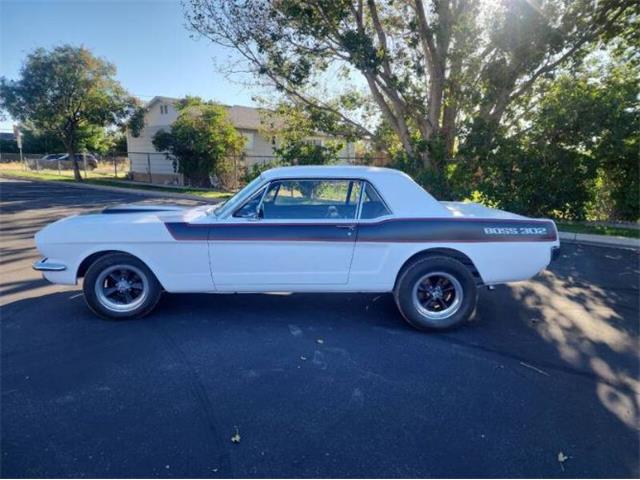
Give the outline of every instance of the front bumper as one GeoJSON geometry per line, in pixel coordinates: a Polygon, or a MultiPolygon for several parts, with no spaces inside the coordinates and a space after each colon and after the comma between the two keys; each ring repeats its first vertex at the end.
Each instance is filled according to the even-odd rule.
{"type": "Polygon", "coordinates": [[[39,271],[51,271],[55,272],[64,271],[68,268],[65,264],[49,262],[46,257],[39,260],[32,265],[33,269],[39,271]]]}

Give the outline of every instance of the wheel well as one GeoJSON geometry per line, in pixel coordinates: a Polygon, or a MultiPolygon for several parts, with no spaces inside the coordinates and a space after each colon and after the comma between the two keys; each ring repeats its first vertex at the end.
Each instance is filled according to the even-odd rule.
{"type": "Polygon", "coordinates": [[[418,252],[405,261],[400,269],[396,278],[396,283],[403,273],[415,260],[431,256],[446,256],[457,260],[468,268],[475,280],[477,285],[482,285],[483,281],[476,267],[471,259],[465,254],[457,250],[448,248],[433,248],[418,252]]]}
{"type": "Polygon", "coordinates": [[[93,253],[84,259],[79,266],[77,273],[76,278],[80,278],[85,276],[86,272],[91,265],[100,258],[106,255],[113,254],[121,254],[132,255],[127,252],[115,250],[107,250],[93,253]]]}

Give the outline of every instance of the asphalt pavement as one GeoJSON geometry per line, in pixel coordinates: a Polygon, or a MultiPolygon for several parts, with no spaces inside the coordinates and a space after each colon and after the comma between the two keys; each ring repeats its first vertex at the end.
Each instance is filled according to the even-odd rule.
{"type": "Polygon", "coordinates": [[[126,202],[177,202],[162,198],[0,179],[0,263],[1,477],[639,477],[640,471],[639,255],[636,251],[566,244],[558,261],[533,280],[481,291],[477,311],[468,326],[446,333],[422,333],[404,324],[389,294],[165,295],[154,313],[142,320],[105,322],[86,309],[80,288],[50,285],[29,267],[38,257],[32,235],[46,224],[67,215],[126,202]]]}

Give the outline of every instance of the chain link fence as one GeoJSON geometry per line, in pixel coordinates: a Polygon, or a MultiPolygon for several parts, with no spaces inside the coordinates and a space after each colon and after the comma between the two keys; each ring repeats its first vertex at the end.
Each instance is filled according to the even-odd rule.
{"type": "MultiPolygon", "coordinates": [[[[101,156],[88,153],[75,154],[82,178],[114,179],[166,186],[195,186],[179,172],[178,160],[164,153],[156,152],[129,152],[120,154],[116,153],[101,156]]],[[[30,154],[0,153],[0,172],[14,173],[25,172],[40,172],[43,176],[74,178],[73,162],[67,154],[30,154]]],[[[222,179],[212,173],[209,178],[209,188],[218,188],[222,186],[236,188],[245,183],[246,179],[268,168],[281,165],[280,159],[272,155],[249,155],[243,154],[228,158],[226,173],[222,179]]],[[[356,156],[350,157],[345,156],[338,159],[338,164],[369,165],[385,165],[389,160],[385,157],[356,156]]]]}
{"type": "MultiPolygon", "coordinates": [[[[16,153],[1,153],[0,158],[0,172],[40,172],[45,176],[67,177],[74,178],[74,169],[73,162],[67,154],[25,154],[21,155],[16,153]]],[[[127,154],[118,154],[99,156],[91,154],[77,154],[76,158],[82,178],[106,178],[126,180],[130,178],[131,167],[127,154]]]]}

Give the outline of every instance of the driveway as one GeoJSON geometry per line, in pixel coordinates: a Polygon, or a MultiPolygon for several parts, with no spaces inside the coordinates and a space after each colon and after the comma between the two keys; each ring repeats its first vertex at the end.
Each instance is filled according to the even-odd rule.
{"type": "Polygon", "coordinates": [[[99,320],[85,307],[80,288],[48,285],[29,266],[37,258],[32,235],[47,223],[70,214],[125,202],[159,199],[59,185],[1,180],[1,223],[1,464],[3,477],[631,477],[640,476],[639,455],[640,402],[638,320],[639,258],[637,252],[566,244],[558,262],[531,281],[481,291],[477,311],[470,324],[453,332],[425,334],[411,329],[401,319],[390,295],[353,294],[333,295],[165,295],[156,312],[142,320],[120,322],[99,320]]]}

